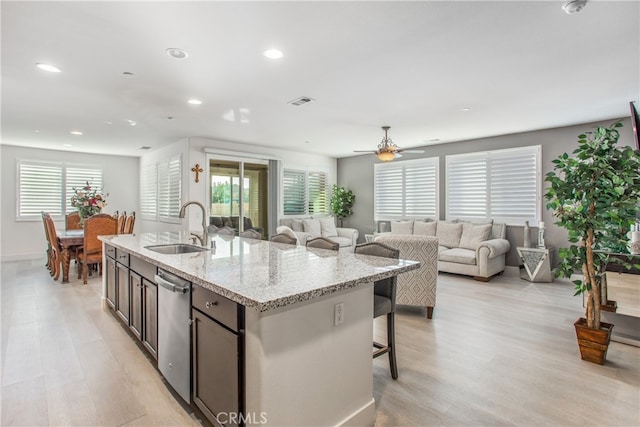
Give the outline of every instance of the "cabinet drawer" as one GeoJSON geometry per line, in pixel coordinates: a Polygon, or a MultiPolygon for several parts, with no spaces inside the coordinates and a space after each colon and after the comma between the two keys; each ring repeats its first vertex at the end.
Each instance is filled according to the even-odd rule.
{"type": "Polygon", "coordinates": [[[233,330],[238,332],[238,304],[209,290],[194,284],[192,288],[192,305],[203,313],[233,330]]]}
{"type": "Polygon", "coordinates": [[[115,259],[116,257],[116,248],[112,246],[108,245],[105,244],[105,248],[106,256],[111,257],[109,258],[115,259]]]}
{"type": "Polygon", "coordinates": [[[134,271],[140,275],[148,280],[153,282],[157,271],[156,266],[135,256],[130,256],[130,269],[134,271]]]}
{"type": "Polygon", "coordinates": [[[129,265],[129,253],[126,252],[121,249],[116,249],[116,261],[121,264],[128,267],[129,265]]]}

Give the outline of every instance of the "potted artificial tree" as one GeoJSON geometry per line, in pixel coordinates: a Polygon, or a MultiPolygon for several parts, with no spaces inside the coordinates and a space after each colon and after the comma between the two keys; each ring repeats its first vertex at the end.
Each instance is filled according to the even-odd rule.
{"type": "Polygon", "coordinates": [[[330,202],[331,212],[338,218],[340,227],[343,227],[343,220],[348,217],[353,213],[352,208],[355,201],[355,196],[352,191],[344,187],[338,186],[334,183],[330,202]]]}
{"type": "Polygon", "coordinates": [[[599,127],[592,133],[579,135],[577,148],[570,157],[566,152],[554,160],[554,171],[547,173],[546,180],[550,185],[546,192],[547,208],[552,210],[557,219],[556,224],[567,229],[570,247],[559,249],[560,262],[555,275],[569,278],[576,272],[582,273],[582,279],[573,281],[576,287],[576,295],[585,295],[586,315],[574,323],[582,359],[597,363],[604,363],[613,325],[601,321],[601,307],[606,300],[602,287],[604,280],[604,265],[612,248],[619,248],[627,239],[626,234],[635,221],[640,195],[640,151],[635,151],[630,147],[621,148],[616,146],[619,136],[617,129],[623,125],[618,122],[607,128],[599,127]]]}

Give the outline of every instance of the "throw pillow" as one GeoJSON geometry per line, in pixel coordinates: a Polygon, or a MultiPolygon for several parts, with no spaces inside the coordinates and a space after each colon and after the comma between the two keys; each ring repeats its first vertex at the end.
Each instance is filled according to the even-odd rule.
{"type": "Polygon", "coordinates": [[[303,232],[304,230],[303,222],[302,219],[292,219],[292,223],[291,227],[293,231],[303,232]]]}
{"type": "Polygon", "coordinates": [[[338,236],[338,235],[333,217],[326,217],[322,218],[319,218],[320,225],[321,229],[321,233],[322,237],[334,237],[338,236]]]}
{"type": "Polygon", "coordinates": [[[492,227],[491,223],[480,225],[475,225],[471,223],[463,223],[463,228],[460,240],[459,247],[465,249],[476,250],[481,242],[488,240],[491,233],[492,227]]]}
{"type": "Polygon", "coordinates": [[[413,235],[417,235],[436,236],[437,222],[427,222],[415,221],[414,224],[413,235]]]}
{"type": "Polygon", "coordinates": [[[442,221],[438,221],[436,236],[438,240],[439,245],[444,246],[450,248],[457,248],[459,245],[462,233],[463,225],[462,223],[453,223],[442,221]]]}
{"type": "Polygon", "coordinates": [[[414,222],[413,220],[409,221],[391,221],[391,234],[413,234],[413,230],[414,222]]]}
{"type": "Polygon", "coordinates": [[[301,220],[303,221],[304,232],[311,234],[313,237],[317,237],[321,236],[321,228],[320,223],[318,219],[305,219],[301,220]]]}
{"type": "Polygon", "coordinates": [[[290,227],[286,226],[278,226],[276,229],[276,233],[279,234],[283,234],[295,239],[298,244],[299,244],[299,242],[297,236],[293,230],[290,227]]]}

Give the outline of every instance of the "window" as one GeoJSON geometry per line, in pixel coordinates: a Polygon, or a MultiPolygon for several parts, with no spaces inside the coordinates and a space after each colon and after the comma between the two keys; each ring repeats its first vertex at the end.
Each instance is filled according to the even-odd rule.
{"type": "Polygon", "coordinates": [[[85,186],[88,180],[94,188],[102,189],[103,184],[102,171],[99,167],[69,165],[59,162],[46,162],[18,160],[18,192],[17,219],[41,219],[41,211],[49,212],[54,219],[61,219],[65,214],[77,210],[70,205],[71,196],[75,194],[73,187],[85,186]]]}
{"type": "Polygon", "coordinates": [[[147,165],[141,167],[140,183],[141,205],[141,217],[148,219],[166,222],[178,222],[179,212],[181,205],[181,177],[182,173],[181,162],[181,155],[177,155],[166,160],[161,160],[156,163],[147,165]]]}
{"type": "Polygon", "coordinates": [[[438,167],[439,159],[435,157],[415,160],[374,164],[374,200],[375,208],[374,221],[405,218],[421,219],[426,218],[438,219],[439,214],[438,197],[438,167]]]}
{"type": "Polygon", "coordinates": [[[290,215],[324,214],[328,212],[328,199],[327,195],[328,191],[327,175],[323,172],[309,172],[284,169],[283,174],[283,215],[290,215]]]}
{"type": "Polygon", "coordinates": [[[488,219],[515,224],[523,224],[525,220],[536,221],[540,219],[541,205],[541,168],[540,163],[541,145],[519,148],[446,156],[447,200],[447,219],[483,220],[488,219]]]}

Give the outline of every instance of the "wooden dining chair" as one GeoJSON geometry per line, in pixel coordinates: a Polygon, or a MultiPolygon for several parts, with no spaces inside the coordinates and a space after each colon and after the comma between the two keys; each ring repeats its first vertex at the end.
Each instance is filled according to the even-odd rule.
{"type": "Polygon", "coordinates": [[[115,219],[116,217],[117,225],[117,234],[122,234],[124,230],[124,228],[126,217],[126,211],[125,211],[120,214],[116,214],[115,219]]]}
{"type": "MultiPolygon", "coordinates": [[[[374,318],[384,315],[387,317],[387,344],[385,345],[374,341],[373,346],[377,349],[373,354],[373,359],[388,352],[391,375],[394,380],[398,378],[398,373],[396,357],[395,324],[397,275],[389,278],[384,279],[374,282],[374,305],[373,316],[374,318]]],[[[376,256],[397,259],[399,258],[399,250],[378,242],[371,242],[357,245],[354,249],[354,254],[359,254],[376,256]]]]}
{"type": "Polygon", "coordinates": [[[43,224],[45,237],[47,244],[47,251],[46,249],[47,259],[46,266],[52,276],[54,275],[53,266],[53,256],[52,252],[53,250],[48,226],[46,217],[50,214],[41,211],[41,213],[43,224]]]}
{"type": "Polygon", "coordinates": [[[43,219],[45,223],[45,228],[49,245],[48,265],[50,273],[54,280],[57,280],[62,270],[62,250],[59,243],[54,222],[49,213],[43,213],[43,219]]]}
{"type": "Polygon", "coordinates": [[[123,228],[122,229],[122,234],[132,234],[133,232],[135,221],[135,210],[134,212],[126,217],[123,228]]]}
{"type": "Polygon", "coordinates": [[[338,251],[339,249],[339,243],[330,240],[324,237],[317,237],[312,239],[308,239],[306,243],[306,247],[312,248],[325,249],[329,250],[338,251]]]}
{"type": "Polygon", "coordinates": [[[117,220],[110,215],[106,214],[98,214],[84,220],[84,237],[82,249],[78,255],[78,279],[82,276],[84,284],[87,284],[87,277],[90,265],[99,265],[100,275],[102,272],[102,243],[97,236],[106,235],[113,235],[117,234],[117,220]]]}
{"type": "Polygon", "coordinates": [[[80,216],[78,212],[74,212],[67,214],[65,217],[65,229],[68,230],[73,230],[82,229],[82,227],[80,223],[80,216]]]}

